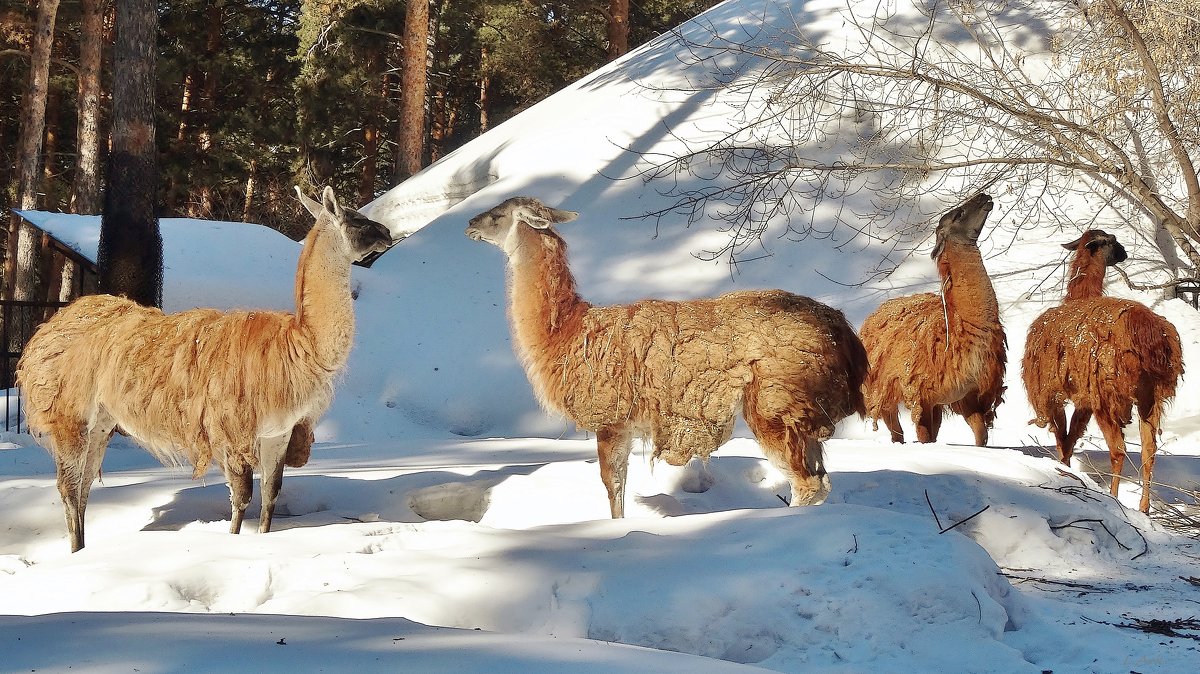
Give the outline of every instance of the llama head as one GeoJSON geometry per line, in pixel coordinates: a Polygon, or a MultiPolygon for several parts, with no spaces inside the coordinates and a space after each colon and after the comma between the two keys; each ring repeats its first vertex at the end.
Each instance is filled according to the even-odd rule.
{"type": "Polygon", "coordinates": [[[576,219],[578,213],[547,206],[534,197],[513,197],[471,219],[465,233],[472,240],[489,242],[499,247],[507,253],[511,253],[516,244],[515,233],[521,224],[540,230],[550,230],[552,224],[564,223],[576,219]]]}
{"type": "Polygon", "coordinates": [[[1074,241],[1061,246],[1068,250],[1076,251],[1077,256],[1085,254],[1095,256],[1099,255],[1104,261],[1105,266],[1112,266],[1127,260],[1126,250],[1113,235],[1109,234],[1103,230],[1093,229],[1084,232],[1082,236],[1074,241]]]}
{"type": "Polygon", "coordinates": [[[359,261],[372,253],[385,251],[393,242],[391,232],[384,226],[353,209],[343,207],[338,201],[331,187],[325,186],[320,203],[307,197],[297,185],[295,188],[300,200],[316,220],[312,230],[326,228],[335,233],[338,245],[353,261],[359,261]]]}
{"type": "Polygon", "coordinates": [[[980,193],[962,205],[950,210],[941,216],[935,232],[935,246],[931,255],[935,259],[939,257],[947,241],[972,245],[976,245],[987,217],[993,207],[993,202],[990,196],[984,193],[980,193]]]}

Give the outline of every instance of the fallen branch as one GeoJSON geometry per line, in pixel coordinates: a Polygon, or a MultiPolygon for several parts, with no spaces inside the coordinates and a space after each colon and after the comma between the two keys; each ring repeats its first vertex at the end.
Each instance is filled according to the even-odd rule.
{"type": "Polygon", "coordinates": [[[981,514],[990,508],[990,504],[985,506],[981,509],[973,514],[948,526],[944,527],[941,524],[940,519],[933,506],[927,489],[924,491],[925,499],[939,529],[939,534],[943,534],[967,522],[981,514]]]}
{"type": "Polygon", "coordinates": [[[1153,619],[1145,620],[1134,618],[1124,615],[1126,619],[1132,621],[1127,623],[1115,623],[1083,617],[1084,620],[1094,623],[1129,629],[1135,629],[1150,634],[1155,634],[1175,638],[1185,638],[1200,641],[1200,634],[1189,634],[1178,631],[1183,630],[1195,631],[1200,630],[1200,621],[1193,617],[1181,619],[1153,619]]]}
{"type": "MultiPolygon", "coordinates": [[[[1103,495],[1095,490],[1089,488],[1080,481],[1081,485],[1067,485],[1053,486],[1045,484],[1036,485],[1037,488],[1052,491],[1087,502],[1100,502],[1103,495]]],[[[1065,474],[1078,480],[1078,476],[1071,475],[1068,473],[1065,474]]]]}
{"type": "Polygon", "coordinates": [[[1084,529],[1096,534],[1095,530],[1089,527],[1076,526],[1082,524],[1099,524],[1110,537],[1123,549],[1130,551],[1133,549],[1123,544],[1119,539],[1107,526],[1103,521],[1097,518],[1081,518],[1059,525],[1050,525],[1050,530],[1055,531],[1070,528],[1075,528],[1084,529]]]}
{"type": "Polygon", "coordinates": [[[1082,478],[1075,474],[1060,467],[1056,467],[1056,472],[1062,476],[1078,481],[1081,485],[1085,484],[1082,478]]]}
{"type": "Polygon", "coordinates": [[[931,502],[927,489],[924,491],[925,499],[930,510],[935,519],[935,523],[939,529],[942,527],[940,520],[931,502]]]}
{"type": "Polygon", "coordinates": [[[1200,539],[1200,506],[1193,505],[1200,502],[1200,489],[1178,487],[1173,485],[1162,485],[1182,494],[1193,502],[1192,504],[1180,502],[1168,502],[1155,496],[1153,511],[1156,515],[1155,520],[1166,528],[1176,533],[1192,538],[1200,539]]]}
{"type": "Polygon", "coordinates": [[[1103,593],[1110,593],[1114,591],[1112,588],[1104,588],[1086,583],[1048,579],[1040,577],[1015,575],[1001,570],[997,574],[1019,582],[1029,582],[1062,586],[1073,589],[1077,589],[1084,592],[1103,593]]]}
{"type": "MultiPolygon", "coordinates": [[[[1069,528],[1075,528],[1084,529],[1096,534],[1095,529],[1088,527],[1076,526],[1082,524],[1099,524],[1104,531],[1123,549],[1129,551],[1133,551],[1133,548],[1124,544],[1108,527],[1105,522],[1097,518],[1081,518],[1059,525],[1048,525],[1052,531],[1056,531],[1069,528]]],[[[1140,530],[1135,526],[1128,522],[1126,522],[1132,530],[1136,532],[1142,542],[1143,546],[1140,552],[1139,552],[1130,559],[1135,560],[1148,553],[1148,542],[1140,530]]]]}
{"type": "MultiPolygon", "coordinates": [[[[1051,486],[1046,484],[1036,485],[1038,488],[1053,491],[1086,502],[1100,503],[1107,499],[1117,500],[1105,493],[1090,489],[1080,481],[1081,485],[1069,485],[1051,486]]],[[[1134,549],[1121,542],[1117,536],[1111,531],[1102,520],[1091,518],[1074,520],[1060,525],[1049,524],[1050,529],[1055,531],[1067,528],[1085,528],[1074,526],[1081,523],[1097,523],[1125,550],[1131,551],[1134,549]]],[[[1136,560],[1149,552],[1149,544],[1139,528],[1127,519],[1125,506],[1119,506],[1125,522],[1129,528],[1136,532],[1142,542],[1142,550],[1130,559],[1136,560]]],[[[1078,480],[1078,477],[1060,470],[1065,475],[1078,480]]]]}
{"type": "Polygon", "coordinates": [[[990,504],[983,507],[983,508],[966,518],[940,530],[938,534],[943,534],[976,517],[990,508],[990,504]]]}

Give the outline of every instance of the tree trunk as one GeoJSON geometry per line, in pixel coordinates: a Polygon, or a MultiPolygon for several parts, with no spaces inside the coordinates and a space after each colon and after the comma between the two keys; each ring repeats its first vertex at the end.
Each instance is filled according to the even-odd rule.
{"type": "Polygon", "coordinates": [[[486,132],[489,127],[489,109],[490,77],[486,74],[488,63],[488,51],[486,47],[482,47],[480,55],[480,70],[481,74],[479,82],[479,96],[478,101],[480,134],[486,132]]]}
{"type": "Polygon", "coordinates": [[[248,169],[248,173],[243,204],[242,217],[242,222],[251,222],[251,215],[257,187],[257,160],[252,159],[249,164],[248,169]]]}
{"type": "Polygon", "coordinates": [[[608,47],[607,54],[610,61],[615,59],[627,53],[629,48],[628,42],[629,30],[629,0],[610,0],[607,27],[608,47]]]}
{"type": "MultiPolygon", "coordinates": [[[[21,210],[37,209],[40,179],[51,51],[59,0],[40,0],[31,47],[29,83],[22,100],[17,154],[18,168],[17,205],[21,210]]],[[[7,294],[10,299],[28,300],[34,297],[36,278],[36,249],[33,230],[21,218],[12,215],[9,222],[8,245],[5,267],[7,294]]]]}
{"type": "Polygon", "coordinates": [[[114,50],[114,71],[122,75],[114,78],[112,148],[108,162],[107,183],[99,246],[100,291],[122,295],[147,306],[161,306],[162,248],[155,209],[158,190],[158,172],[155,143],[155,71],[157,18],[155,0],[117,0],[116,39],[114,50]]]}
{"type": "Polygon", "coordinates": [[[380,78],[380,85],[378,89],[378,98],[369,99],[369,109],[365,111],[362,131],[363,161],[358,190],[358,203],[363,204],[373,200],[378,171],[378,156],[380,136],[380,122],[388,92],[388,84],[387,69],[382,50],[373,50],[369,57],[370,73],[380,78]]]}
{"type": "Polygon", "coordinates": [[[56,161],[59,150],[59,136],[58,129],[60,125],[58,121],[57,112],[61,105],[61,96],[58,88],[50,87],[47,92],[45,109],[48,113],[45,118],[43,137],[41,176],[38,186],[40,188],[41,206],[42,210],[55,211],[60,210],[59,205],[57,185],[54,179],[57,170],[56,161]]]}
{"type": "Polygon", "coordinates": [[[422,169],[423,163],[425,132],[425,116],[427,81],[427,57],[429,33],[429,0],[408,0],[402,46],[400,119],[397,137],[396,182],[401,182],[422,169]]]}
{"type": "Polygon", "coordinates": [[[100,154],[99,125],[103,36],[104,0],[81,0],[81,38],[79,72],[77,89],[78,97],[77,129],[76,133],[77,159],[73,183],[71,202],[71,212],[82,214],[94,214],[99,212],[99,158],[100,154]]]}
{"type": "MultiPolygon", "coordinates": [[[[195,104],[197,83],[201,78],[199,67],[195,62],[188,66],[183,78],[179,107],[179,120],[175,133],[178,148],[184,148],[191,130],[191,121],[195,104]]],[[[190,181],[187,176],[180,176],[178,172],[168,171],[164,181],[164,194],[163,198],[165,213],[187,215],[187,210],[190,206],[190,196],[188,192],[190,181]]]]}

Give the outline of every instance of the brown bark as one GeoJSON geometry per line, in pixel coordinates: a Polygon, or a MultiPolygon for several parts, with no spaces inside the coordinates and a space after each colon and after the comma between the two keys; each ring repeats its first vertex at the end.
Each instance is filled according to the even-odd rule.
{"type": "Polygon", "coordinates": [[[409,0],[406,13],[401,70],[401,97],[399,127],[397,137],[396,182],[401,182],[422,169],[425,146],[425,117],[427,82],[427,59],[430,17],[428,0],[409,0]]]}
{"type": "Polygon", "coordinates": [[[123,296],[148,306],[161,306],[162,252],[156,212],[158,185],[158,170],[155,143],[155,67],[157,18],[155,0],[117,0],[117,37],[114,52],[114,71],[123,75],[114,79],[112,149],[108,162],[107,184],[99,247],[100,291],[123,296]]]}
{"type": "MultiPolygon", "coordinates": [[[[17,205],[21,210],[37,209],[40,180],[50,59],[59,0],[40,0],[31,48],[31,61],[29,83],[22,101],[17,157],[19,165],[18,170],[17,205]]],[[[10,219],[8,231],[8,246],[5,267],[7,297],[11,299],[26,300],[32,299],[36,280],[35,258],[36,254],[35,237],[30,227],[20,218],[14,215],[10,219]]]]}
{"type": "Polygon", "coordinates": [[[374,50],[370,57],[372,72],[385,71],[379,77],[378,97],[370,100],[370,108],[366,113],[362,129],[363,161],[357,197],[360,204],[368,202],[373,199],[378,172],[378,156],[380,134],[379,121],[382,115],[382,108],[388,93],[388,79],[382,51],[374,50]]]}
{"type": "Polygon", "coordinates": [[[628,38],[629,34],[629,0],[610,0],[607,27],[608,47],[607,54],[610,61],[628,52],[629,48],[628,38]]]}
{"type": "Polygon", "coordinates": [[[55,183],[53,179],[56,171],[55,160],[59,150],[59,140],[57,112],[61,105],[61,97],[58,88],[48,88],[45,108],[48,113],[45,117],[43,139],[41,177],[38,187],[41,194],[41,207],[46,210],[58,210],[58,197],[55,183]]]}
{"type": "Polygon", "coordinates": [[[79,72],[77,88],[78,108],[76,134],[77,158],[72,190],[71,205],[72,213],[94,214],[99,212],[100,135],[99,128],[103,34],[104,0],[81,0],[81,37],[79,72]]]}
{"type": "Polygon", "coordinates": [[[183,90],[181,95],[180,110],[180,119],[176,136],[177,140],[182,142],[186,137],[189,129],[189,117],[193,107],[193,100],[196,82],[199,77],[198,67],[192,63],[184,77],[183,90]]]}

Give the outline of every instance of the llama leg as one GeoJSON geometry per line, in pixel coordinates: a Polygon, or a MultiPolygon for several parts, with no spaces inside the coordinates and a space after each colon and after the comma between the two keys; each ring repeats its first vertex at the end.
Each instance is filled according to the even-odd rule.
{"type": "Polygon", "coordinates": [[[290,433],[276,437],[259,439],[259,463],[261,474],[260,480],[261,506],[259,532],[266,533],[270,531],[276,499],[282,486],[283,470],[291,435],[290,433]]]}
{"type": "Polygon", "coordinates": [[[597,448],[601,477],[606,487],[609,496],[611,517],[614,519],[623,518],[626,482],[632,439],[627,429],[619,427],[608,427],[597,430],[597,448]]]}
{"type": "Polygon", "coordinates": [[[1086,428],[1092,417],[1092,410],[1076,408],[1073,412],[1071,417],[1070,426],[1065,437],[1065,442],[1062,456],[1065,456],[1064,463],[1069,463],[1075,447],[1086,428]]]}
{"type": "Polygon", "coordinates": [[[881,412],[881,417],[889,431],[892,443],[904,443],[904,433],[899,420],[898,407],[893,406],[881,412]]]}
{"type": "Polygon", "coordinates": [[[982,447],[987,445],[989,433],[989,429],[985,412],[987,407],[980,398],[977,392],[972,392],[951,408],[963,417],[973,433],[976,446],[982,447]]]}
{"type": "Polygon", "coordinates": [[[940,428],[943,419],[944,407],[940,405],[934,405],[930,410],[930,430],[932,441],[935,441],[940,432],[940,428]]]}
{"type": "Polygon", "coordinates": [[[974,411],[966,416],[966,420],[974,435],[976,446],[983,447],[988,444],[989,430],[984,415],[981,411],[974,411]]]}
{"type": "Polygon", "coordinates": [[[744,418],[760,445],[766,458],[789,479],[791,490],[790,506],[813,505],[822,502],[829,492],[830,487],[823,460],[823,445],[818,439],[806,436],[780,420],[766,417],[758,413],[752,403],[757,403],[757,396],[747,395],[744,411],[744,418]]]}
{"type": "Polygon", "coordinates": [[[818,439],[805,436],[797,449],[802,450],[802,456],[796,456],[795,451],[791,457],[792,461],[791,486],[791,506],[808,505],[817,505],[823,502],[832,489],[824,464],[823,455],[823,443],[818,439]]]}
{"type": "Polygon", "coordinates": [[[1141,459],[1142,493],[1139,508],[1141,512],[1148,514],[1149,510],[1153,470],[1157,449],[1158,430],[1161,418],[1161,407],[1156,400],[1147,405],[1138,404],[1141,436],[1141,459]]]}
{"type": "Polygon", "coordinates": [[[224,465],[224,471],[230,492],[231,512],[230,534],[240,534],[245,511],[252,497],[252,488],[253,472],[251,467],[243,465],[224,465]]]}
{"type": "Polygon", "coordinates": [[[1054,436],[1057,450],[1060,462],[1069,467],[1073,451],[1073,444],[1067,441],[1069,428],[1065,415],[1065,410],[1061,407],[1056,407],[1051,413],[1048,420],[1048,428],[1054,436]]]}
{"type": "Polygon", "coordinates": [[[1106,415],[1097,415],[1096,419],[1108,446],[1110,453],[1110,459],[1112,470],[1112,478],[1110,492],[1115,498],[1118,494],[1120,477],[1126,454],[1125,442],[1121,425],[1111,419],[1106,415]]]}
{"type": "Polygon", "coordinates": [[[1157,447],[1157,428],[1155,420],[1140,419],[1142,445],[1141,452],[1142,493],[1139,507],[1140,511],[1147,514],[1149,513],[1153,469],[1157,447]]]}
{"type": "Polygon", "coordinates": [[[285,455],[285,465],[289,467],[298,468],[306,465],[311,453],[311,449],[315,439],[311,420],[303,419],[294,426],[291,432],[285,455]]]}
{"type": "Polygon", "coordinates": [[[63,502],[65,518],[72,552],[77,552],[85,546],[85,513],[92,483],[98,477],[107,445],[112,433],[113,424],[103,423],[86,432],[82,439],[82,448],[73,452],[68,448],[66,452],[56,451],[54,455],[57,468],[57,485],[63,502]],[[72,456],[63,456],[70,452],[72,456]]]}
{"type": "Polygon", "coordinates": [[[924,406],[920,403],[916,403],[911,410],[912,420],[916,428],[917,441],[921,443],[931,443],[937,438],[933,430],[933,411],[937,406],[924,406]]]}

